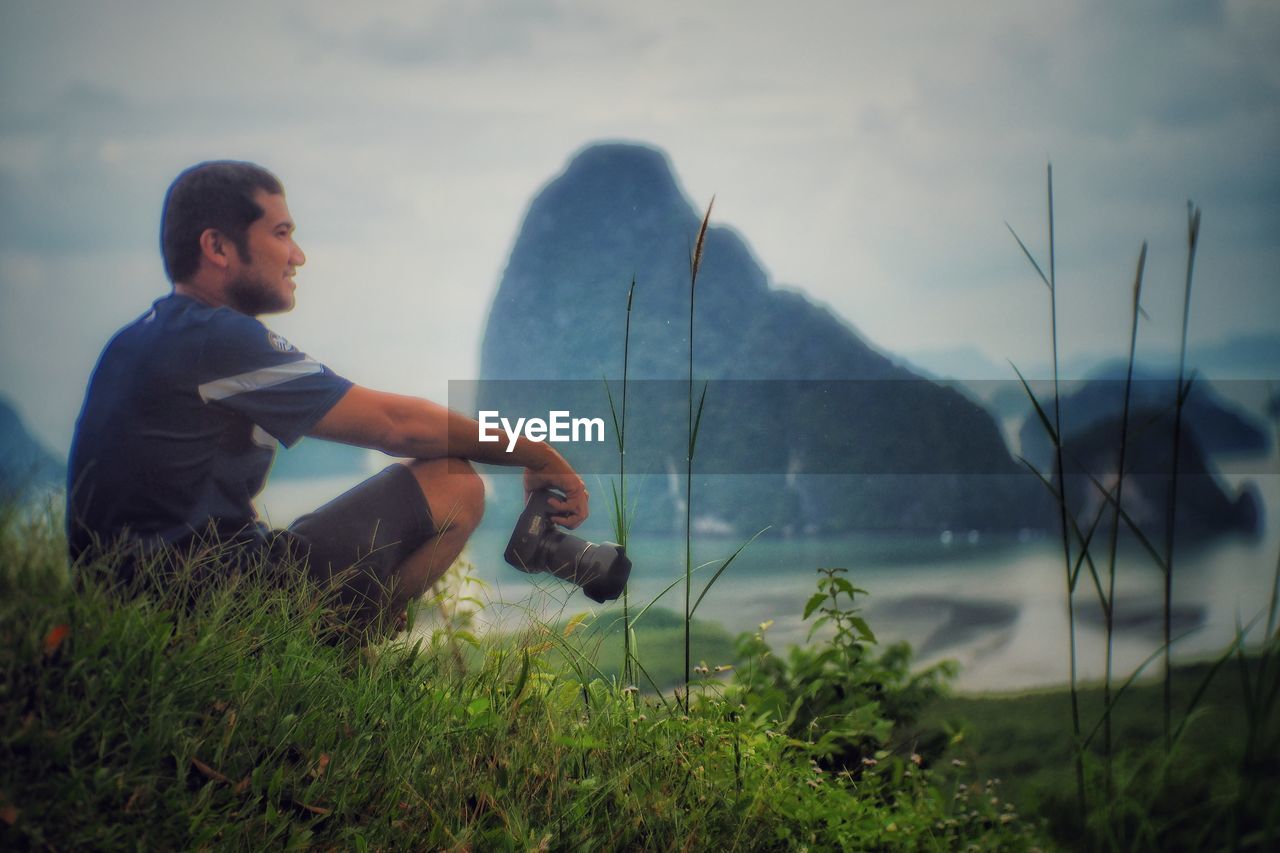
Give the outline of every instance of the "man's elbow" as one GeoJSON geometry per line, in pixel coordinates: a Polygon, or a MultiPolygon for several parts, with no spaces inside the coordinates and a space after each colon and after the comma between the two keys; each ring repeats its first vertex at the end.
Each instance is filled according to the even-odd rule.
{"type": "Polygon", "coordinates": [[[432,407],[424,401],[405,397],[399,405],[393,407],[385,420],[382,450],[392,455],[415,458],[435,458],[447,455],[447,450],[444,446],[444,430],[442,424],[438,424],[432,407]]]}

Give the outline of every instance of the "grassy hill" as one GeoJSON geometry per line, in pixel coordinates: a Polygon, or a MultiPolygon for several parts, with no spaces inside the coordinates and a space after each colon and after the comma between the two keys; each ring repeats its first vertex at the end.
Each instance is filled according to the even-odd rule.
{"type": "Polygon", "coordinates": [[[413,645],[391,641],[362,647],[340,640],[328,612],[305,584],[274,585],[266,566],[194,595],[180,571],[167,592],[129,597],[109,588],[110,565],[80,567],[78,590],[71,585],[56,525],[7,517],[0,534],[0,847],[7,849],[196,848],[489,849],[951,849],[974,843],[985,849],[1025,849],[1037,843],[1034,823],[1005,817],[994,807],[960,813],[932,775],[883,735],[894,723],[861,704],[859,727],[844,713],[830,718],[878,749],[853,765],[833,762],[829,730],[819,723],[797,731],[746,693],[709,678],[693,686],[687,708],[665,696],[644,697],[611,679],[583,678],[554,662],[554,652],[570,655],[563,626],[537,626],[520,638],[476,639],[449,623],[413,645]]]}

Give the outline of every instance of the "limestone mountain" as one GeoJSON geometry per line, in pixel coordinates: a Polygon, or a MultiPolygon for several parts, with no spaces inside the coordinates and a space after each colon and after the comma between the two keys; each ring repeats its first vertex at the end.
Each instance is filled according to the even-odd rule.
{"type": "MultiPolygon", "coordinates": [[[[694,377],[711,382],[697,447],[695,510],[706,528],[752,532],[760,527],[831,532],[867,528],[918,529],[1039,527],[1048,516],[1044,489],[1014,463],[991,416],[976,403],[901,366],[864,340],[849,324],[799,292],[775,287],[745,241],[728,227],[712,226],[706,236],[696,291],[694,377]]],[[[566,383],[499,383],[492,380],[577,380],[582,389],[601,389],[606,376],[616,396],[621,378],[628,287],[635,279],[629,373],[631,380],[673,380],[666,388],[679,389],[688,372],[690,257],[701,216],[679,187],[665,154],[648,146],[613,143],[587,146],[533,198],[491,307],[482,345],[478,408],[565,408],[565,394],[578,400],[588,391],[570,392],[566,383]],[[540,400],[528,388],[553,388],[540,400]]],[[[683,471],[688,402],[681,391],[655,395],[628,409],[628,470],[651,474],[651,482],[637,484],[638,526],[662,530],[674,526],[683,490],[674,486],[683,471]],[[648,467],[629,464],[656,447],[648,467]]],[[[586,466],[599,474],[617,469],[615,446],[561,448],[574,464],[584,464],[578,454],[597,453],[586,466]]]]}
{"type": "MultiPolygon", "coordinates": [[[[522,225],[491,310],[480,357],[483,379],[593,379],[620,374],[627,289],[633,277],[637,283],[631,335],[631,378],[678,379],[687,371],[689,259],[701,217],[680,189],[662,151],[631,144],[599,144],[584,149],[533,201],[522,225]]],[[[868,346],[847,324],[798,293],[773,288],[745,242],[731,229],[713,226],[708,231],[697,289],[695,376],[722,379],[850,379],[917,378],[868,346]]]]}
{"type": "MultiPolygon", "coordinates": [[[[1061,384],[1061,428],[1065,443],[1068,504],[1088,530],[1102,496],[1086,474],[1105,482],[1115,471],[1122,434],[1126,440],[1126,484],[1124,498],[1126,510],[1146,536],[1160,538],[1165,534],[1173,464],[1177,381],[1170,372],[1135,365],[1132,383],[1126,383],[1126,365],[1114,363],[1101,366],[1086,380],[1061,384]],[[1130,390],[1128,427],[1123,422],[1126,387],[1130,390]]],[[[1262,505],[1255,486],[1247,480],[1237,491],[1218,473],[1221,466],[1230,465],[1239,473],[1264,474],[1275,468],[1268,461],[1272,441],[1260,420],[1219,393],[1212,381],[1197,378],[1184,400],[1183,421],[1178,437],[1178,528],[1181,533],[1202,537],[1228,532],[1260,532],[1262,505]]],[[[1028,412],[1019,431],[1021,454],[1041,471],[1053,470],[1053,447],[1037,413],[1028,412]]],[[[1053,418],[1052,398],[1042,401],[1047,415],[1053,418]]]]}

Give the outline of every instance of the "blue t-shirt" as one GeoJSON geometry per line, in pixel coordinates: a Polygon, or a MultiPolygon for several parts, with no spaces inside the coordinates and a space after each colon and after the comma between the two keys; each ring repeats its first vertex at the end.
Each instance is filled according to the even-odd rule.
{"type": "Polygon", "coordinates": [[[67,527],[71,553],[76,557],[96,541],[105,546],[125,535],[145,545],[173,544],[212,525],[223,536],[264,530],[251,501],[264,485],[278,442],[290,448],[336,404],[352,384],[301,352],[253,318],[228,308],[214,308],[182,295],[172,294],[156,301],[149,312],[116,334],[105,348],[92,375],[73,441],[69,463],[67,527]]]}

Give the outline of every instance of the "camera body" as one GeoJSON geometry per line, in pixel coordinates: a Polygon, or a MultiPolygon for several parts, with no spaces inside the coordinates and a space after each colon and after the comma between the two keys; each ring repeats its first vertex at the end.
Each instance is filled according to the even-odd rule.
{"type": "Polygon", "coordinates": [[[555,492],[543,489],[532,492],[516,524],[504,554],[504,559],[515,568],[528,573],[548,572],[581,587],[585,595],[598,603],[616,599],[626,585],[632,565],[623,547],[613,543],[595,544],[560,530],[550,518],[554,511],[548,502],[555,492]]]}

